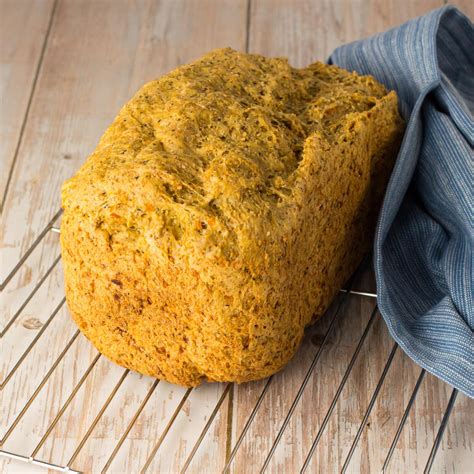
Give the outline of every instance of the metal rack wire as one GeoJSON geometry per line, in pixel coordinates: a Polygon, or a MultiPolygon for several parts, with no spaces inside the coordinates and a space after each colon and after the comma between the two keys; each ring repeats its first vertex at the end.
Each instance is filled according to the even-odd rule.
{"type": "MultiPolygon", "coordinates": [[[[48,381],[80,334],[78,329],[67,341],[63,348],[20,411],[6,429],[5,433],[0,441],[0,456],[61,472],[78,473],[72,466],[106,410],[111,403],[129,374],[129,369],[124,370],[65,465],[56,464],[37,458],[39,452],[96,365],[102,356],[97,354],[77,382],[29,456],[8,451],[3,446],[14,432],[36,398],[48,381]]],[[[375,298],[375,294],[357,291],[350,289],[342,290],[341,297],[320,345],[309,366],[263,464],[259,470],[262,473],[268,471],[272,458],[295,411],[333,331],[342,307],[352,294],[375,298]]],[[[369,333],[378,315],[377,306],[375,305],[333,398],[301,467],[300,473],[307,472],[313,456],[369,333]]],[[[366,410],[349,450],[341,471],[346,472],[381,390],[388,372],[398,348],[394,343],[366,410]]],[[[230,472],[237,454],[274,380],[273,376],[267,379],[246,421],[233,446],[229,451],[222,473],[230,472]]],[[[233,384],[228,383],[222,392],[181,468],[182,473],[187,471],[224,402],[232,394],[233,384]]],[[[101,472],[107,472],[118,453],[158,385],[160,381],[156,380],[147,391],[103,466],[101,472]]],[[[0,391],[4,389],[13,379],[17,370],[23,363],[65,303],[64,296],[0,384],[0,391]]],[[[184,393],[148,456],[144,465],[137,468],[142,474],[147,471],[174,425],[176,418],[194,389],[188,389],[184,393]]],[[[382,470],[386,472],[390,464],[395,449],[415,401],[426,372],[421,369],[417,380],[385,459],[382,470]]],[[[453,388],[424,470],[425,474],[430,472],[458,394],[457,390],[453,388]]],[[[49,232],[60,232],[55,224],[62,212],[58,211],[0,286],[3,291],[31,254],[49,232]]],[[[46,280],[61,259],[57,256],[1,331],[1,338],[12,328],[26,306],[46,280]]]]}

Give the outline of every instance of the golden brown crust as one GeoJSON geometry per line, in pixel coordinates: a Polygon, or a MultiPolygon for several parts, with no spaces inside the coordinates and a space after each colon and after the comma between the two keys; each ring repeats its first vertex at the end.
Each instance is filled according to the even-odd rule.
{"type": "Polygon", "coordinates": [[[371,77],[362,77],[319,62],[301,70],[291,68],[285,60],[243,54],[224,48],[144,86],[121,111],[81,170],[62,187],[64,214],[60,232],[69,309],[80,328],[101,352],[120,365],[185,386],[198,385],[202,379],[240,382],[266,377],[283,367],[297,349],[305,326],[325,311],[333,297],[369,249],[376,213],[403,130],[394,92],[389,93],[371,77]]]}

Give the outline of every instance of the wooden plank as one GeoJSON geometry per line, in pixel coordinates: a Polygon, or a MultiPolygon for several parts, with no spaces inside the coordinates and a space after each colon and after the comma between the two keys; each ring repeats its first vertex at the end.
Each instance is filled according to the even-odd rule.
{"type": "MultiPolygon", "coordinates": [[[[252,0],[250,13],[249,51],[266,55],[289,57],[291,64],[302,67],[316,60],[325,60],[334,49],[341,44],[377,33],[441,6],[444,2],[437,0],[407,1],[401,9],[398,1],[355,1],[341,0],[316,2],[301,0],[252,0]]],[[[332,417],[313,457],[309,472],[324,472],[329,465],[341,469],[374,388],[374,377],[378,376],[393,343],[384,325],[380,322],[375,326],[377,336],[368,339],[368,352],[361,354],[361,363],[356,365],[332,417]]],[[[399,350],[395,357],[369,423],[362,436],[350,465],[350,472],[374,472],[380,470],[420,369],[399,350]]],[[[325,413],[328,402],[347,359],[347,354],[337,354],[336,360],[328,361],[334,380],[327,380],[322,372],[322,391],[315,391],[311,383],[307,390],[310,395],[304,395],[271,462],[270,471],[292,472],[299,469],[318,425],[321,421],[319,410],[325,413]]],[[[426,460],[450,392],[449,386],[430,376],[425,379],[426,391],[420,391],[418,406],[414,411],[414,422],[406,432],[413,440],[397,450],[398,458],[394,458],[395,471],[419,472],[426,460]],[[417,446],[424,455],[417,457],[417,446]]],[[[235,472],[241,472],[247,462],[255,462],[257,471],[265,458],[274,426],[282,421],[275,402],[266,408],[262,406],[264,414],[256,417],[255,423],[234,464],[235,472]]],[[[459,431],[449,444],[442,444],[438,455],[437,466],[440,470],[465,469],[473,448],[465,446],[469,428],[458,417],[456,427],[459,431]],[[453,451],[460,453],[455,459],[452,455],[453,451]]],[[[254,397],[248,397],[248,389],[236,387],[234,410],[239,427],[234,438],[238,435],[249,413],[248,404],[254,403],[254,397]]],[[[353,327],[348,331],[356,331],[356,321],[366,317],[361,307],[351,309],[354,314],[353,327]]],[[[292,367],[292,377],[305,367],[303,363],[292,367]]],[[[287,392],[293,393],[288,386],[288,376],[280,382],[287,392]]],[[[365,278],[360,285],[371,288],[370,278],[365,278]]],[[[458,410],[463,413],[467,411],[464,398],[458,410]]],[[[286,399],[277,403],[288,403],[286,399]]]]}
{"type": "Polygon", "coordinates": [[[441,449],[442,455],[436,458],[433,467],[433,472],[442,472],[444,468],[448,472],[468,472],[472,471],[472,454],[474,450],[474,400],[469,398],[463,394],[457,394],[459,395],[448,423],[445,435],[443,436],[441,449]]]}
{"type": "MultiPolygon", "coordinates": [[[[373,410],[363,435],[353,456],[352,469],[373,472],[380,472],[406,406],[419,375],[421,369],[400,350],[395,360],[373,410]]],[[[429,373],[423,381],[417,396],[414,406],[390,464],[388,472],[422,472],[428,458],[451,392],[452,388],[429,373]]],[[[436,458],[439,471],[454,472],[468,472],[470,463],[466,442],[472,429],[467,418],[462,422],[459,416],[463,414],[468,418],[468,397],[460,397],[455,406],[456,410],[453,414],[453,420],[457,419],[455,434],[447,432],[436,458]],[[459,453],[455,458],[452,453],[459,453]]]]}
{"type": "Polygon", "coordinates": [[[28,0],[3,0],[0,4],[0,72],[1,119],[0,134],[0,192],[1,208],[11,169],[15,160],[17,149],[27,117],[30,101],[34,91],[37,76],[46,44],[55,0],[32,1],[28,0]]]}
{"type": "MultiPolygon", "coordinates": [[[[104,0],[97,2],[86,0],[59,0],[50,36],[12,181],[0,230],[2,237],[2,280],[59,207],[59,189],[63,180],[73,174],[95,144],[120,107],[143,83],[214,48],[228,46],[243,50],[245,46],[246,0],[221,0],[217,9],[213,1],[140,0],[136,2],[104,0]]],[[[28,456],[94,356],[90,344],[82,338],[74,345],[34,403],[5,446],[28,456]],[[34,425],[34,434],[23,436],[34,425]],[[46,410],[36,422],[34,417],[46,410]],[[58,392],[50,387],[62,387],[58,392]]],[[[104,359],[94,369],[36,456],[57,463],[66,463],[120,374],[120,369],[104,359]]],[[[76,467],[94,472],[100,470],[124,431],[140,401],[149,388],[151,379],[130,374],[91,434],[74,463],[76,467]]],[[[161,382],[112,464],[113,470],[120,466],[136,471],[145,460],[178,401],[181,390],[161,382]]],[[[177,431],[170,432],[170,439],[154,460],[153,466],[173,470],[184,462],[222,391],[219,385],[206,385],[192,394],[176,421],[177,431]]],[[[45,373],[34,364],[51,365],[72,327],[68,316],[61,313],[32,351],[5,394],[19,393],[12,403],[2,403],[6,420],[12,421],[45,373]],[[25,369],[37,375],[28,378],[25,369]]],[[[196,454],[195,462],[213,472],[217,466],[224,464],[227,416],[224,405],[203,442],[203,449],[196,454]]],[[[15,289],[17,297],[24,296],[31,286],[29,277],[27,290],[21,286],[25,278],[22,271],[11,283],[10,302],[15,289]]],[[[49,286],[45,286],[26,309],[48,303],[49,286]]],[[[6,341],[10,344],[25,329],[18,321],[6,341]]],[[[5,363],[7,368],[32,335],[27,331],[28,340],[14,351],[5,363]]],[[[7,466],[15,471],[15,463],[1,462],[0,468],[7,466]]],[[[50,256],[57,251],[57,246],[44,251],[50,256]]],[[[56,281],[56,272],[47,280],[56,281]]]]}
{"type": "MultiPolygon", "coordinates": [[[[36,293],[25,307],[20,316],[1,339],[1,347],[2,356],[0,366],[0,383],[3,383],[7,375],[21,358],[23,353],[34,340],[38,337],[38,333],[45,330],[44,326],[51,324],[50,320],[51,316],[61,303],[63,299],[64,291],[62,266],[59,262],[54,268],[36,293]]],[[[60,333],[58,337],[62,337],[60,333]]]]}
{"type": "MultiPolygon", "coordinates": [[[[364,298],[355,297],[348,300],[340,312],[336,324],[320,357],[319,361],[279,443],[268,467],[269,472],[298,472],[301,467],[325,415],[360,337],[363,332],[374,304],[364,298]],[[357,313],[362,313],[361,317],[353,318],[357,313]]],[[[312,361],[319,349],[330,322],[331,311],[320,322],[309,328],[302,346],[287,368],[275,377],[265,398],[253,422],[233,464],[233,473],[245,472],[245,466],[249,464],[253,467],[251,472],[258,472],[266,458],[308,370],[312,361]]],[[[258,385],[238,386],[235,391],[236,435],[239,436],[262,389],[260,382],[258,385]]],[[[364,377],[358,395],[364,400],[368,395],[370,387],[368,377],[364,377]]],[[[323,462],[321,466],[334,466],[334,463],[323,462]]],[[[337,453],[337,449],[333,446],[332,453],[337,453]]]]}
{"type": "Polygon", "coordinates": [[[325,61],[333,50],[342,44],[375,34],[390,28],[443,5],[442,0],[411,0],[403,3],[402,9],[398,0],[324,0],[317,1],[309,0],[251,0],[251,7],[249,46],[250,52],[273,56],[284,56],[289,58],[291,64],[297,67],[303,67],[314,61],[325,61]]]}
{"type": "Polygon", "coordinates": [[[216,47],[230,46],[242,50],[245,46],[245,24],[246,0],[224,0],[219,2],[219,8],[214,8],[215,2],[208,0],[201,1],[169,0],[162,1],[142,0],[135,2],[123,0],[103,0],[99,2],[88,0],[60,0],[57,6],[49,41],[41,69],[8,194],[0,227],[1,257],[0,282],[4,278],[60,206],[59,195],[61,183],[73,174],[95,146],[99,138],[125,101],[145,82],[216,47]]]}
{"type": "MultiPolygon", "coordinates": [[[[450,396],[452,388],[431,374],[427,374],[421,386],[420,391],[410,413],[389,467],[388,473],[409,472],[422,472],[428,459],[436,435],[450,396]]],[[[457,400],[433,466],[433,472],[459,473],[472,471],[472,444],[474,402],[461,393],[457,400]]],[[[368,432],[374,447],[370,449],[370,458],[369,462],[373,465],[382,466],[382,460],[376,450],[375,446],[385,442],[386,436],[378,437],[377,429],[372,422],[368,432]]],[[[395,378],[394,382],[399,384],[395,391],[400,391],[400,378],[395,378]]],[[[381,406],[374,413],[374,421],[380,414],[381,406]]],[[[385,391],[385,398],[381,400],[380,404],[386,403],[388,393],[385,391]]],[[[396,428],[394,425],[391,430],[393,434],[396,428]]],[[[402,381],[408,380],[404,375],[402,381]]]]}
{"type": "MultiPolygon", "coordinates": [[[[8,201],[13,210],[7,210],[1,229],[3,242],[1,271],[7,270],[26,249],[58,207],[58,192],[61,181],[78,167],[121,105],[142,83],[214,47],[229,45],[244,50],[247,1],[122,1],[60,0],[30,113],[8,201]]],[[[442,4],[440,0],[407,1],[402,10],[396,1],[316,1],[251,0],[249,50],[266,54],[290,56],[291,63],[302,66],[316,59],[325,59],[334,46],[387,28],[442,4]]],[[[351,297],[272,459],[269,472],[297,472],[317,432],[369,316],[374,300],[351,297]]],[[[380,317],[373,327],[313,457],[310,472],[324,472],[341,468],[393,343],[380,317]]],[[[258,472],[329,324],[329,316],[308,330],[303,346],[288,367],[276,376],[233,466],[233,472],[258,472]]],[[[398,350],[348,471],[379,471],[420,369],[398,350]]],[[[30,456],[45,430],[97,353],[82,335],[73,345],[5,447],[30,456]]],[[[54,462],[66,463],[124,370],[102,358],[36,456],[54,462]]],[[[432,376],[427,376],[393,457],[390,472],[421,472],[450,394],[450,388],[432,376]]],[[[129,373],[72,466],[87,472],[99,472],[151,386],[152,379],[129,373]]],[[[110,472],[136,472],[143,464],[185,391],[160,381],[110,466],[110,472]]],[[[1,417],[11,423],[76,328],[64,309],[50,326],[0,397],[1,417]]],[[[225,464],[225,455],[236,440],[266,381],[235,386],[233,399],[223,405],[187,472],[219,472],[225,464]],[[228,425],[228,407],[232,416],[228,425]]],[[[221,385],[205,385],[191,394],[150,468],[150,472],[178,472],[225,387],[221,385]]],[[[459,396],[433,469],[448,472],[467,470],[472,452],[472,400],[459,396]]],[[[14,296],[25,297],[57,250],[57,236],[48,236],[48,240],[26,263],[42,267],[40,272],[25,267],[12,282],[6,307],[14,296]]],[[[5,341],[14,347],[12,334],[31,340],[35,327],[24,332],[23,317],[32,318],[47,310],[61,293],[58,273],[53,272],[5,341]]],[[[1,472],[25,472],[25,465],[0,460],[1,472]]],[[[368,289],[374,285],[368,272],[359,287],[368,289]]],[[[22,346],[19,342],[5,363],[9,366],[22,346]]]]}
{"type": "Polygon", "coordinates": [[[52,232],[48,232],[41,242],[33,251],[29,257],[19,269],[0,294],[0,335],[3,335],[12,320],[20,320],[24,319],[24,303],[31,298],[37,293],[44,282],[44,278],[53,270],[56,265],[56,260],[59,255],[59,235],[52,232]]]}

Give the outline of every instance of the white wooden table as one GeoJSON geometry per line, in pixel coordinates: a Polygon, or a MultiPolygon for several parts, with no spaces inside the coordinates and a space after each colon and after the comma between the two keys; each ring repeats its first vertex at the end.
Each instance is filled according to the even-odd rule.
{"type": "MultiPolygon", "coordinates": [[[[230,46],[238,50],[289,57],[292,64],[301,67],[315,60],[324,60],[337,45],[383,30],[442,5],[443,0],[161,0],[0,0],[0,81],[1,93],[0,154],[1,240],[0,361],[0,434],[3,451],[85,472],[139,472],[149,459],[148,472],[178,472],[190,461],[187,472],[221,472],[228,462],[232,473],[255,473],[266,463],[267,472],[298,473],[314,443],[306,472],[380,472],[393,445],[387,472],[424,472],[453,389],[416,366],[392,341],[371,297],[342,294],[328,314],[308,331],[303,345],[289,367],[269,380],[241,385],[207,384],[190,391],[126,371],[102,358],[77,330],[64,306],[62,272],[58,246],[59,190],[62,182],[77,170],[121,106],[145,82],[216,47],[230,46]],[[6,281],[19,261],[18,270],[6,281]]],[[[473,472],[474,402],[458,393],[432,465],[432,472],[473,472]]],[[[0,456],[0,472],[45,472],[43,467],[0,456]]],[[[372,273],[367,270],[355,285],[359,291],[374,292],[372,273]]],[[[454,2],[473,17],[474,1],[466,0],[454,2]]]]}

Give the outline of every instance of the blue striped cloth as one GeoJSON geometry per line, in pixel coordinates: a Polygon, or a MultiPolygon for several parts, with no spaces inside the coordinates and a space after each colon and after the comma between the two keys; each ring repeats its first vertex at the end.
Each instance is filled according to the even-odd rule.
{"type": "Polygon", "coordinates": [[[373,75],[388,88],[396,90],[400,99],[400,109],[407,122],[406,132],[388,188],[379,220],[375,242],[375,265],[379,308],[392,336],[410,357],[423,367],[468,395],[474,397],[473,275],[474,211],[473,191],[474,93],[474,30],[472,22],[451,5],[408,22],[390,31],[335,49],[328,62],[360,73],[373,75]]]}

